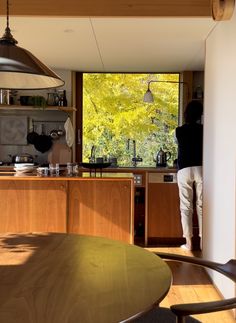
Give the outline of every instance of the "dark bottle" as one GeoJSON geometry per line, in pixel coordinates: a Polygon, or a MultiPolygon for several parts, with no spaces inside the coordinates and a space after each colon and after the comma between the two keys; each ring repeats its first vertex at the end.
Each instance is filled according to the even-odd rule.
{"type": "Polygon", "coordinates": [[[67,101],[66,94],[66,90],[64,90],[63,93],[63,106],[67,107],[67,101]]]}
{"type": "Polygon", "coordinates": [[[61,106],[67,107],[67,101],[66,94],[66,90],[63,90],[63,94],[60,95],[58,105],[61,106]]]}

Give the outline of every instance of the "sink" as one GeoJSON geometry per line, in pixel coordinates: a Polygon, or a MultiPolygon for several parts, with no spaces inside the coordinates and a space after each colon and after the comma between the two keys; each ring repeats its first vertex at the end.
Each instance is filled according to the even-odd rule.
{"type": "Polygon", "coordinates": [[[120,169],[138,169],[136,170],[141,169],[156,169],[165,170],[163,169],[170,170],[176,170],[176,168],[174,167],[168,166],[170,167],[164,167],[148,166],[135,166],[137,167],[131,166],[118,166],[115,168],[120,169]]]}
{"type": "Polygon", "coordinates": [[[145,168],[157,168],[154,166],[117,166],[117,168],[121,168],[134,169],[139,169],[142,168],[140,169],[145,168]]]}

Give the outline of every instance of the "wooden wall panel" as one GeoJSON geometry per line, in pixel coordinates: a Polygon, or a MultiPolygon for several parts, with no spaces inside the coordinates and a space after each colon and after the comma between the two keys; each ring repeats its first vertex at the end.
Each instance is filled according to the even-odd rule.
{"type": "MultiPolygon", "coordinates": [[[[69,0],[23,0],[19,1],[10,2],[10,14],[13,15],[29,16],[27,15],[42,16],[62,16],[101,17],[148,17],[210,17],[212,13],[211,4],[210,0],[149,0],[150,1],[142,0],[118,0],[114,1],[108,0],[85,0],[81,1],[69,0]]],[[[1,0],[2,15],[5,7],[5,1],[1,0]]]]}

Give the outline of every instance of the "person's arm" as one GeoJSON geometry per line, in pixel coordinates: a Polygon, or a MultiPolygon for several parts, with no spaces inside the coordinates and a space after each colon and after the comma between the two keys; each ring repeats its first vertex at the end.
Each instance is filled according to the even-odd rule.
{"type": "Polygon", "coordinates": [[[178,143],[178,141],[176,133],[176,129],[175,128],[174,135],[174,140],[177,145],[178,143]]]}

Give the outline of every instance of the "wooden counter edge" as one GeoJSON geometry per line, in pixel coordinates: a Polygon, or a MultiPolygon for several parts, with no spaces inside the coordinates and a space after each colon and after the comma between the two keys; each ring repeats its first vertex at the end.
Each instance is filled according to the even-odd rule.
{"type": "Polygon", "coordinates": [[[89,176],[89,173],[87,176],[81,177],[82,176],[72,177],[61,176],[55,177],[57,176],[50,177],[52,176],[48,176],[42,177],[44,176],[30,175],[21,176],[13,175],[1,175],[0,177],[0,181],[3,180],[13,180],[36,181],[89,181],[94,180],[98,181],[103,180],[109,181],[110,180],[133,180],[133,174],[131,173],[117,173],[113,174],[103,174],[102,178],[100,175],[94,176],[89,176]]]}

